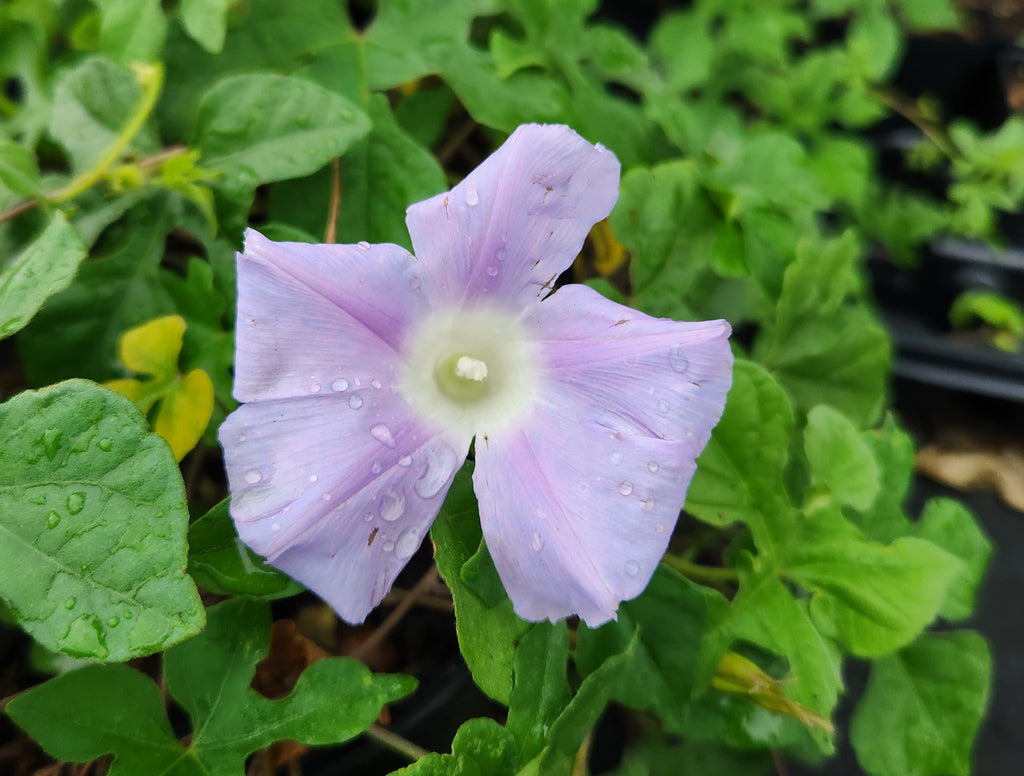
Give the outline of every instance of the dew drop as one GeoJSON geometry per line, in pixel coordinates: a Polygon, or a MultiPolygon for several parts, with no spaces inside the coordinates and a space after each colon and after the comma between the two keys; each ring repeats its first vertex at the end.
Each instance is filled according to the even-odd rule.
{"type": "Polygon", "coordinates": [[[412,277],[409,283],[410,290],[415,290],[419,288],[421,284],[419,277],[412,277]]]}
{"type": "Polygon", "coordinates": [[[488,276],[492,277],[496,277],[498,273],[498,268],[493,266],[487,268],[486,272],[488,276]]]}
{"type": "Polygon", "coordinates": [[[119,618],[115,616],[107,618],[106,622],[107,626],[112,628],[118,626],[120,622],[119,618]]]}
{"type": "Polygon", "coordinates": [[[349,404],[350,408],[357,410],[363,406],[363,399],[358,395],[354,395],[350,397],[348,404],[349,404]]]}
{"type": "Polygon", "coordinates": [[[396,557],[401,560],[405,560],[413,555],[420,545],[421,539],[418,533],[415,529],[410,528],[401,534],[396,544],[395,549],[396,557]]]}
{"type": "Polygon", "coordinates": [[[330,501],[333,495],[329,492],[325,492],[322,496],[322,500],[326,501],[330,501]]]}
{"type": "Polygon", "coordinates": [[[619,486],[618,489],[621,495],[626,496],[630,495],[633,491],[633,486],[631,482],[627,481],[623,481],[619,486]]]}
{"type": "Polygon", "coordinates": [[[682,346],[678,344],[672,347],[669,352],[669,362],[672,369],[677,372],[684,373],[688,370],[689,364],[688,360],[684,355],[682,346]]]}
{"type": "Polygon", "coordinates": [[[382,383],[378,380],[374,378],[371,382],[371,384],[372,388],[376,389],[380,389],[382,387],[382,383]]]}
{"type": "Polygon", "coordinates": [[[623,456],[622,452],[618,451],[614,451],[608,455],[608,460],[612,465],[617,466],[621,464],[623,460],[623,456]]]}
{"type": "Polygon", "coordinates": [[[412,458],[408,455],[401,456],[398,461],[398,464],[403,467],[407,467],[411,466],[412,462],[412,458]]]}
{"type": "Polygon", "coordinates": [[[508,253],[507,249],[503,246],[497,249],[495,253],[495,258],[500,262],[506,260],[508,253]]]}
{"type": "Polygon", "coordinates": [[[280,524],[275,522],[271,526],[271,528],[273,532],[277,532],[281,530],[281,526],[280,524]]]}
{"type": "Polygon", "coordinates": [[[371,436],[376,440],[387,447],[392,449],[396,447],[396,443],[393,435],[388,426],[382,423],[376,423],[370,427],[369,431],[371,436]]]}
{"type": "Polygon", "coordinates": [[[365,251],[369,250],[370,246],[369,242],[363,241],[357,242],[357,247],[361,250],[365,251]]]}
{"type": "Polygon", "coordinates": [[[61,520],[60,515],[55,511],[51,510],[48,514],[47,521],[47,528],[52,529],[56,528],[59,524],[61,520]]]}
{"type": "Polygon", "coordinates": [[[128,611],[125,611],[124,616],[126,620],[130,620],[133,618],[133,614],[130,610],[126,610],[128,611]]]}
{"type": "Polygon", "coordinates": [[[660,523],[656,523],[655,528],[655,532],[658,534],[663,534],[665,529],[665,528],[664,524],[659,522],[660,523]]]}
{"type": "Polygon", "coordinates": [[[314,474],[310,474],[312,475],[309,475],[309,482],[312,483],[316,483],[318,480],[318,475],[314,474]]]}
{"type": "Polygon", "coordinates": [[[314,379],[311,383],[309,389],[311,393],[317,393],[321,391],[321,384],[314,379]]]}
{"type": "Polygon", "coordinates": [[[625,571],[627,575],[631,577],[636,577],[638,574],[640,569],[638,561],[632,560],[628,560],[625,565],[625,571]]]}
{"type": "Polygon", "coordinates": [[[655,461],[651,460],[647,465],[648,470],[652,473],[657,473],[659,470],[659,464],[655,461]]]}
{"type": "Polygon", "coordinates": [[[331,389],[336,392],[343,392],[347,390],[349,386],[349,384],[347,380],[343,378],[339,378],[332,381],[331,385],[331,389]]]}
{"type": "Polygon", "coordinates": [[[658,412],[662,415],[667,415],[670,411],[670,407],[669,403],[665,399],[660,399],[657,404],[658,412]]]}
{"type": "Polygon", "coordinates": [[[85,503],[85,494],[81,492],[74,492],[68,496],[67,503],[67,508],[70,514],[74,515],[79,513],[83,510],[85,503]]]}
{"type": "Polygon", "coordinates": [[[371,472],[374,474],[379,474],[382,469],[382,464],[378,461],[374,461],[371,466],[371,472]]]}
{"type": "Polygon", "coordinates": [[[475,206],[479,204],[479,196],[476,187],[472,186],[468,186],[466,192],[466,203],[470,206],[475,206]]]}
{"type": "Polygon", "coordinates": [[[380,505],[380,515],[382,519],[388,522],[393,522],[402,516],[404,512],[406,504],[405,496],[401,490],[395,490],[384,494],[381,498],[380,505]]]}
{"type": "Polygon", "coordinates": [[[372,512],[367,512],[363,517],[364,522],[370,522],[372,521],[374,516],[372,512]]]}
{"type": "Polygon", "coordinates": [[[101,438],[97,443],[98,448],[102,451],[107,452],[111,450],[113,445],[113,441],[109,438],[101,438]]]}
{"type": "Polygon", "coordinates": [[[422,476],[413,485],[415,493],[422,498],[430,498],[439,493],[451,477],[459,463],[455,451],[445,444],[441,443],[434,449],[428,449],[426,468],[422,476]]]}
{"type": "Polygon", "coordinates": [[[240,433],[237,438],[239,443],[243,443],[248,440],[247,439],[247,435],[243,433],[240,433]]]}
{"type": "Polygon", "coordinates": [[[586,482],[580,482],[577,487],[580,492],[584,492],[588,490],[588,486],[586,482]]]}
{"type": "Polygon", "coordinates": [[[76,604],[76,599],[73,595],[64,601],[64,607],[68,610],[73,609],[76,604]]]}
{"type": "Polygon", "coordinates": [[[535,531],[532,535],[531,540],[531,547],[535,552],[539,552],[543,548],[544,542],[543,538],[540,533],[535,531]]]}
{"type": "Polygon", "coordinates": [[[382,550],[386,552],[391,552],[395,547],[395,542],[389,540],[382,543],[382,550]]]}

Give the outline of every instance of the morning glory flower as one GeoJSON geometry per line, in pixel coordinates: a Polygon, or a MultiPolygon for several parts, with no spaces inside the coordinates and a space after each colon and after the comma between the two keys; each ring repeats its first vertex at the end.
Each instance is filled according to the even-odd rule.
{"type": "Polygon", "coordinates": [[[241,538],[269,562],[315,591],[350,623],[359,623],[379,603],[425,536],[474,440],[474,484],[485,542],[518,615],[529,620],[556,620],[576,613],[592,627],[615,617],[618,604],[642,592],[666,548],[700,454],[721,414],[731,381],[730,327],[725,321],[687,323],[649,317],[577,284],[552,288],[579,251],[591,227],[609,214],[618,194],[620,165],[613,154],[563,126],[524,125],[454,189],[409,207],[406,219],[415,255],[394,244],[318,245],[273,242],[250,229],[239,257],[235,396],[243,404],[220,428],[231,492],[231,511],[241,538]]]}

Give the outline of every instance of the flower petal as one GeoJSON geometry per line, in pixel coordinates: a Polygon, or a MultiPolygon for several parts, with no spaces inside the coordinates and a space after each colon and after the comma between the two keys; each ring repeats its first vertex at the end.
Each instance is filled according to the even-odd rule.
{"type": "Polygon", "coordinates": [[[655,319],[613,303],[584,286],[566,286],[523,319],[538,334],[543,374],[535,407],[525,424],[478,435],[475,480],[484,535],[496,566],[519,615],[530,620],[553,619],[577,613],[592,627],[614,617],[618,604],[641,593],[665,550],[695,468],[695,461],[721,415],[731,379],[731,356],[724,322],[684,323],[655,319]]]}
{"type": "Polygon", "coordinates": [[[518,128],[507,141],[452,190],[411,206],[407,212],[407,224],[417,257],[423,263],[424,283],[429,283],[431,300],[460,305],[468,300],[501,304],[515,310],[548,294],[555,279],[572,263],[592,225],[608,215],[618,195],[620,165],[614,155],[599,145],[592,145],[564,125],[525,125],[518,128]]]}
{"type": "Polygon", "coordinates": [[[397,245],[312,245],[271,241],[251,229],[246,232],[245,251],[238,255],[238,311],[236,337],[235,397],[247,401],[306,396],[324,391],[342,393],[374,384],[390,388],[395,381],[396,355],[410,323],[424,314],[428,306],[419,287],[417,260],[397,245]]]}
{"type": "Polygon", "coordinates": [[[273,564],[317,593],[347,621],[358,624],[385,595],[401,569],[421,543],[441,505],[453,477],[467,453],[470,438],[424,428],[398,395],[373,388],[349,395],[328,395],[246,404],[232,414],[220,428],[232,498],[231,512],[242,540],[273,564]]]}

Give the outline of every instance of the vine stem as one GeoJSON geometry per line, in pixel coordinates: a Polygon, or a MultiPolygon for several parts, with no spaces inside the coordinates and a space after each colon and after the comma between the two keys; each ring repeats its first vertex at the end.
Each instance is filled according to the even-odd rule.
{"type": "Polygon", "coordinates": [[[739,578],[736,569],[704,566],[693,563],[681,557],[671,554],[666,554],[661,561],[669,567],[688,578],[698,581],[721,582],[736,582],[739,578]]]}
{"type": "Polygon", "coordinates": [[[430,754],[430,752],[379,724],[373,723],[363,734],[413,762],[414,762],[430,754]]]}
{"type": "Polygon", "coordinates": [[[436,583],[437,577],[436,567],[432,564],[430,568],[399,602],[389,615],[349,657],[361,660],[375,648],[398,623],[426,590],[436,583]]]}
{"type": "Polygon", "coordinates": [[[325,243],[332,244],[336,242],[337,222],[341,199],[341,180],[339,159],[337,157],[331,160],[331,189],[324,240],[325,243]]]}
{"type": "MultiPolygon", "coordinates": [[[[95,185],[110,169],[138,133],[152,112],[162,88],[164,76],[163,64],[158,62],[150,64],[133,64],[132,68],[143,95],[131,115],[114,140],[94,166],[74,178],[64,186],[44,196],[46,201],[57,205],[72,199],[95,185]]],[[[39,205],[39,200],[27,200],[0,213],[0,224],[39,205]]],[[[153,158],[161,162],[182,152],[175,148],[157,153],[153,158]]]]}
{"type": "Polygon", "coordinates": [[[891,87],[873,83],[868,85],[869,92],[885,105],[911,122],[938,148],[952,161],[963,161],[964,157],[962,153],[949,136],[942,124],[922,110],[916,102],[901,92],[891,87]]]}

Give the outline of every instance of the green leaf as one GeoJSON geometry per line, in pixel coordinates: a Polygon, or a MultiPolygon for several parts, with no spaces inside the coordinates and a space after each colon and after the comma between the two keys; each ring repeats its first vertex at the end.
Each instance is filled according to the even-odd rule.
{"type": "Polygon", "coordinates": [[[855,426],[841,413],[825,405],[818,405],[808,413],[807,424],[804,434],[804,450],[811,468],[812,486],[823,487],[829,490],[841,503],[862,511],[869,509],[879,492],[879,469],[870,448],[861,438],[855,426]]]}
{"type": "Polygon", "coordinates": [[[111,379],[119,374],[116,357],[118,340],[123,332],[144,321],[174,312],[173,302],[160,285],[158,272],[170,215],[164,198],[156,198],[151,205],[134,208],[104,257],[98,256],[82,264],[73,283],[64,291],[52,297],[18,337],[24,367],[30,383],[42,385],[77,376],[98,380],[111,379]]]}
{"type": "Polygon", "coordinates": [[[902,0],[898,6],[898,11],[914,31],[949,30],[958,30],[961,26],[956,4],[950,0],[902,0]]]}
{"type": "Polygon", "coordinates": [[[568,631],[564,623],[539,623],[524,634],[519,641],[515,654],[513,683],[506,726],[515,737],[519,746],[518,764],[523,765],[533,759],[546,745],[548,730],[571,699],[571,694],[567,674],[569,651],[568,631]]]}
{"type": "Polygon", "coordinates": [[[715,742],[667,740],[660,736],[648,735],[639,742],[632,742],[619,765],[606,776],[679,776],[683,774],[699,774],[703,776],[763,776],[771,771],[770,757],[766,752],[751,752],[739,751],[715,742]]]}
{"type": "Polygon", "coordinates": [[[159,58],[166,34],[166,21],[159,0],[92,0],[100,9],[101,18],[99,47],[101,52],[120,64],[149,63],[159,58]]]}
{"type": "Polygon", "coordinates": [[[981,635],[971,631],[925,634],[918,641],[896,654],[881,659],[874,664],[866,691],[854,712],[851,724],[851,739],[859,763],[874,776],[967,776],[971,771],[971,748],[988,701],[992,665],[988,647],[981,635]]]}
{"type": "Polygon", "coordinates": [[[24,328],[48,298],[68,287],[87,252],[78,235],[61,212],[56,211],[44,231],[18,256],[0,270],[0,338],[6,337],[24,328]]]}
{"type": "Polygon", "coordinates": [[[409,677],[371,673],[359,662],[343,658],[327,658],[314,663],[299,676],[291,693],[278,700],[268,700],[250,687],[257,662],[267,655],[270,617],[265,607],[251,601],[231,600],[210,609],[207,627],[199,636],[166,652],[163,665],[169,693],[188,711],[193,727],[190,744],[186,749],[170,730],[158,687],[149,679],[123,666],[90,667],[61,676],[27,692],[8,705],[7,712],[56,759],[87,761],[107,753],[115,755],[109,776],[129,776],[160,773],[169,776],[216,776],[241,773],[247,755],[276,741],[289,739],[315,745],[338,743],[358,735],[376,719],[384,705],[409,693],[416,683],[409,677]]]}
{"type": "Polygon", "coordinates": [[[202,152],[201,162],[203,166],[229,175],[250,186],[271,181],[300,177],[314,172],[333,158],[340,156],[369,131],[370,123],[366,116],[345,98],[305,79],[254,73],[234,76],[221,80],[208,90],[200,102],[194,143],[202,152]]]}
{"type": "Polygon", "coordinates": [[[993,549],[990,542],[969,510],[960,503],[951,499],[935,498],[928,501],[919,521],[915,525],[914,535],[926,539],[960,559],[962,566],[948,588],[940,612],[947,620],[956,621],[966,619],[974,612],[976,595],[993,549]]]}
{"type": "Polygon", "coordinates": [[[690,161],[676,160],[648,169],[638,168],[623,175],[619,199],[610,217],[615,236],[631,251],[630,272],[635,306],[653,316],[688,318],[684,298],[709,261],[717,234],[717,221],[699,186],[696,167],[690,161]]]}
{"type": "Polygon", "coordinates": [[[431,753],[409,766],[394,772],[391,776],[512,776],[516,773],[515,764],[515,741],[512,734],[492,719],[476,717],[462,724],[456,734],[452,746],[452,753],[447,755],[431,753]]]}
{"type": "Polygon", "coordinates": [[[216,55],[222,50],[226,31],[226,16],[233,0],[182,0],[180,11],[182,23],[188,34],[208,52],[216,55]]]}
{"type": "Polygon", "coordinates": [[[862,657],[873,657],[889,653],[911,642],[937,616],[951,582],[961,571],[962,564],[953,556],[930,542],[915,538],[900,538],[888,546],[856,540],[824,541],[800,544],[793,548],[784,562],[784,574],[813,593],[809,606],[812,619],[821,631],[843,642],[852,654],[862,657]]]}
{"type": "Polygon", "coordinates": [[[852,65],[857,73],[863,78],[874,81],[884,80],[896,65],[901,49],[902,37],[897,24],[890,14],[882,9],[857,15],[853,21],[847,39],[847,43],[852,65]]]}
{"type": "MultiPolygon", "coordinates": [[[[141,99],[141,92],[137,78],[129,69],[104,58],[92,57],[62,74],[55,88],[53,110],[48,132],[68,151],[73,172],[81,173],[92,168],[114,142],[141,99]]],[[[158,146],[155,134],[144,127],[133,139],[130,147],[140,151],[155,151],[158,146]]]]}
{"type": "Polygon", "coordinates": [[[868,538],[887,543],[907,533],[910,523],[904,511],[904,503],[913,476],[914,458],[914,442],[898,425],[890,413],[880,428],[862,433],[861,437],[870,450],[877,464],[879,473],[879,493],[868,510],[852,515],[853,521],[868,538]]]}
{"type": "Polygon", "coordinates": [[[34,154],[27,148],[19,143],[0,137],[0,184],[13,193],[21,197],[39,198],[43,195],[40,185],[40,172],[34,154]]]}
{"type": "Polygon", "coordinates": [[[209,776],[196,759],[183,750],[169,724],[159,689],[148,677],[124,665],[86,666],[62,675],[34,688],[7,704],[6,713],[54,757],[71,762],[89,762],[108,753],[115,753],[115,760],[109,772],[111,776],[148,773],[172,776],[209,776]]]}
{"type": "MultiPolygon", "coordinates": [[[[410,248],[411,244],[405,224],[405,211],[408,206],[445,190],[447,185],[443,171],[434,156],[410,137],[396,122],[383,95],[376,95],[368,102],[368,113],[373,123],[370,133],[343,156],[340,165],[342,200],[336,225],[338,241],[355,243],[363,240],[373,243],[392,242],[410,248]]],[[[311,178],[277,185],[271,191],[270,206],[273,217],[316,234],[324,234],[331,183],[330,170],[323,170],[311,178]]]]}
{"type": "Polygon", "coordinates": [[[754,363],[739,359],[734,363],[733,382],[722,418],[712,434],[711,440],[698,460],[698,468],[687,494],[686,511],[713,525],[724,526],[737,521],[748,524],[759,547],[764,550],[783,542],[794,518],[793,509],[785,489],[784,478],[794,420],[788,397],[771,376],[754,363]]]}
{"type": "MultiPolygon", "coordinates": [[[[484,600],[474,587],[494,589],[494,584],[501,585],[492,563],[488,573],[494,576],[488,580],[475,580],[473,587],[463,579],[463,568],[481,548],[482,536],[479,524],[478,506],[473,491],[470,467],[464,467],[456,476],[443,506],[431,529],[431,538],[435,546],[435,561],[440,573],[451,590],[456,614],[456,628],[460,649],[477,685],[493,699],[508,705],[512,687],[516,643],[533,625],[516,616],[510,600],[505,595],[497,602],[484,600]]],[[[477,569],[487,569],[486,564],[476,564],[477,569]]]]}
{"type": "Polygon", "coordinates": [[[166,444],[148,431],[145,419],[127,399],[86,381],[71,381],[38,391],[26,391],[0,406],[0,435],[5,453],[0,461],[0,511],[6,516],[0,532],[0,592],[25,628],[46,647],[77,657],[116,661],[153,653],[194,634],[203,624],[203,610],[192,580],[185,574],[187,515],[182,478],[166,444]]]}
{"type": "Polygon", "coordinates": [[[617,620],[595,629],[580,626],[574,656],[577,667],[585,675],[595,673],[605,661],[618,654],[628,654],[628,659],[619,664],[620,677],[612,697],[632,708],[655,711],[669,729],[678,729],[688,710],[688,701],[695,691],[708,683],[724,647],[706,637],[711,625],[724,615],[725,601],[720,595],[688,580],[660,565],[645,591],[637,598],[622,604],[617,620]]]}
{"type": "Polygon", "coordinates": [[[709,33],[707,21],[702,14],[691,12],[672,12],[661,18],[651,33],[650,46],[652,55],[663,69],[668,88],[678,93],[693,88],[706,82],[712,74],[715,51],[714,39],[709,33]]]}
{"type": "Polygon", "coordinates": [[[303,589],[300,585],[267,564],[239,539],[228,509],[229,500],[226,498],[189,526],[188,535],[189,554],[188,571],[198,585],[211,592],[223,595],[239,595],[273,599],[294,595],[303,589]]]}

